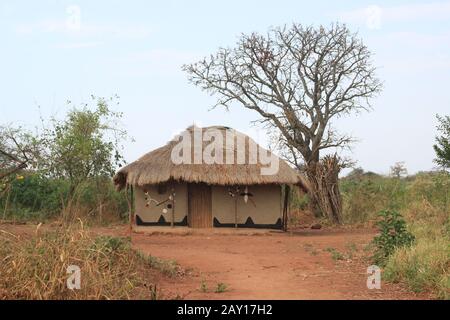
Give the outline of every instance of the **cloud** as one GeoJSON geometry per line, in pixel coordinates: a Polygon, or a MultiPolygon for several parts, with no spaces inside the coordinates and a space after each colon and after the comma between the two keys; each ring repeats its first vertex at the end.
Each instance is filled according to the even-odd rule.
{"type": "Polygon", "coordinates": [[[394,22],[400,22],[422,20],[440,20],[449,19],[450,13],[450,1],[444,2],[417,3],[386,7],[372,5],[364,8],[359,8],[354,10],[339,12],[335,14],[339,20],[350,23],[365,24],[370,29],[380,29],[383,23],[394,22]]]}

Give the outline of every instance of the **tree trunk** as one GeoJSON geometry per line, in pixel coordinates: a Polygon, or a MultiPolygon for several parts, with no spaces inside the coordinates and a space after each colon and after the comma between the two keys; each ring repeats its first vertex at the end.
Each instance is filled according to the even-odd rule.
{"type": "Polygon", "coordinates": [[[310,189],[311,205],[315,216],[326,217],[333,223],[342,224],[342,205],[341,196],[338,185],[338,177],[341,167],[340,168],[339,158],[336,156],[325,156],[320,162],[312,162],[308,164],[306,172],[310,183],[311,191],[310,189]]]}

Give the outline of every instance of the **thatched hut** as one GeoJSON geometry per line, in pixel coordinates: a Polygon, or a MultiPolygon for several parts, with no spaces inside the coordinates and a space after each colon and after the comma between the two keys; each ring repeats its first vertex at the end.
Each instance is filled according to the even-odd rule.
{"type": "MultiPolygon", "coordinates": [[[[303,178],[285,162],[259,146],[249,137],[231,128],[214,126],[206,128],[190,127],[180,135],[162,147],[150,152],[119,170],[113,178],[117,189],[132,188],[134,201],[134,212],[132,222],[142,226],[187,226],[197,228],[220,227],[246,227],[282,229],[286,224],[288,205],[287,188],[282,186],[296,185],[305,188],[303,178]],[[195,135],[198,130],[202,132],[211,132],[219,133],[225,138],[211,154],[214,158],[219,155],[231,157],[234,161],[227,158],[225,162],[215,161],[196,161],[190,163],[174,161],[174,150],[180,146],[180,136],[184,137],[189,136],[188,155],[185,148],[180,154],[184,159],[193,158],[199,153],[195,141],[195,135]],[[264,151],[279,163],[275,174],[262,174],[262,169],[267,166],[260,155],[256,158],[251,153],[255,146],[264,151]]],[[[204,153],[213,141],[218,142],[217,136],[207,142],[202,136],[200,145],[204,153]]]]}

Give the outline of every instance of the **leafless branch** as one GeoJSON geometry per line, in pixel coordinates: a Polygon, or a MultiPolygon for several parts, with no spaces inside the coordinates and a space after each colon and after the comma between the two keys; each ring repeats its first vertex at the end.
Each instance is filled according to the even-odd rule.
{"type": "Polygon", "coordinates": [[[235,48],[221,48],[217,53],[198,62],[183,66],[191,82],[209,93],[217,96],[218,100],[214,107],[221,106],[228,108],[236,102],[248,109],[256,111],[261,117],[260,122],[279,131],[281,140],[284,144],[287,151],[293,155],[290,159],[295,163],[299,164],[299,156],[309,163],[318,161],[320,150],[343,147],[353,141],[350,137],[338,134],[328,127],[333,118],[371,108],[370,100],[380,92],[382,85],[375,75],[375,69],[372,64],[370,51],[355,34],[351,33],[345,25],[333,24],[329,29],[308,27],[295,24],[290,27],[273,28],[264,36],[256,33],[241,36],[235,48]]]}

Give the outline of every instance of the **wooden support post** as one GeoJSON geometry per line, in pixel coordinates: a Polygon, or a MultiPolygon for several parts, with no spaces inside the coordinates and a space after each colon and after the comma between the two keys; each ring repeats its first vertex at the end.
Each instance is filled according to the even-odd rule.
{"type": "Polygon", "coordinates": [[[175,211],[175,198],[174,193],[175,195],[175,191],[173,188],[171,191],[171,195],[172,199],[171,201],[172,207],[171,224],[172,229],[174,227],[175,211]]]}
{"type": "Polygon", "coordinates": [[[131,185],[131,205],[132,221],[132,225],[136,224],[135,223],[135,209],[134,192],[134,187],[135,186],[131,185]]]}
{"type": "Polygon", "coordinates": [[[238,226],[238,222],[237,207],[237,195],[235,195],[235,228],[239,227],[238,226]]]}
{"type": "Polygon", "coordinates": [[[127,184],[125,190],[125,195],[127,202],[128,206],[129,220],[129,227],[130,235],[131,237],[132,227],[132,206],[130,198],[129,193],[131,187],[127,184]]]}
{"type": "Polygon", "coordinates": [[[288,217],[289,204],[290,188],[288,185],[285,185],[284,190],[284,196],[283,215],[283,231],[287,231],[288,217]]]}

